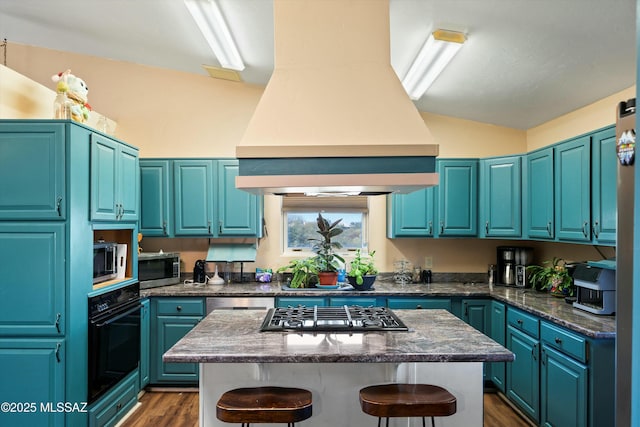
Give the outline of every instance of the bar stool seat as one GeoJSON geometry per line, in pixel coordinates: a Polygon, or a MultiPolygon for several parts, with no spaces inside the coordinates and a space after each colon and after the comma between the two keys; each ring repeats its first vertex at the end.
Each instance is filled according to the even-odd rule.
{"type": "Polygon", "coordinates": [[[431,417],[432,426],[436,425],[433,417],[449,416],[456,413],[457,407],[456,397],[442,387],[426,384],[385,384],[366,387],[360,390],[360,402],[363,412],[378,417],[378,427],[382,418],[386,418],[388,427],[390,417],[422,417],[425,426],[424,417],[431,417]]]}
{"type": "Polygon", "coordinates": [[[251,423],[285,423],[292,426],[297,422],[310,418],[312,414],[312,393],[305,389],[267,386],[265,387],[239,388],[225,392],[218,401],[216,407],[217,418],[222,421],[232,423],[240,423],[247,426],[251,423]]]}

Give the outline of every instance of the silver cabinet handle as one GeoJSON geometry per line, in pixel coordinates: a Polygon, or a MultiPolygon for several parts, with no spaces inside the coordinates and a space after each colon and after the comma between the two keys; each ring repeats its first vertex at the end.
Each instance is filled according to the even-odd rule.
{"type": "Polygon", "coordinates": [[[599,237],[599,222],[597,221],[595,221],[592,228],[592,231],[596,239],[597,238],[599,237]]]}
{"type": "Polygon", "coordinates": [[[444,232],[444,225],[443,221],[440,221],[440,234],[443,234],[444,232]]]}
{"type": "Polygon", "coordinates": [[[219,234],[222,234],[222,221],[219,221],[219,234]]]}
{"type": "Polygon", "coordinates": [[[162,230],[163,228],[163,235],[167,236],[167,225],[166,221],[163,221],[162,230]]]}
{"type": "Polygon", "coordinates": [[[211,229],[211,221],[208,221],[208,234],[212,234],[211,229]]]}
{"type": "Polygon", "coordinates": [[[547,226],[547,231],[549,236],[552,237],[551,225],[551,221],[548,221],[547,226]]]}
{"type": "Polygon", "coordinates": [[[428,221],[428,234],[432,234],[433,232],[433,223],[432,221],[428,221]]]}
{"type": "Polygon", "coordinates": [[[587,239],[588,237],[588,221],[585,221],[583,224],[582,230],[583,234],[587,239]]]}
{"type": "Polygon", "coordinates": [[[537,350],[537,344],[534,344],[531,351],[533,360],[536,361],[537,361],[537,354],[536,356],[537,350]]]}
{"type": "Polygon", "coordinates": [[[60,352],[61,344],[59,343],[56,344],[55,354],[57,362],[60,363],[61,361],[60,352]]]}
{"type": "Polygon", "coordinates": [[[61,333],[60,325],[61,313],[57,313],[55,322],[55,326],[58,333],[61,333]]]}
{"type": "Polygon", "coordinates": [[[58,196],[56,202],[56,207],[59,218],[60,217],[62,216],[61,208],[61,204],[63,199],[61,196],[58,196]]]}
{"type": "Polygon", "coordinates": [[[558,337],[554,337],[556,338],[554,340],[556,344],[560,344],[562,343],[562,339],[558,337]]]}
{"type": "Polygon", "coordinates": [[[489,232],[489,221],[486,221],[485,226],[485,233],[488,234],[489,232]]]}

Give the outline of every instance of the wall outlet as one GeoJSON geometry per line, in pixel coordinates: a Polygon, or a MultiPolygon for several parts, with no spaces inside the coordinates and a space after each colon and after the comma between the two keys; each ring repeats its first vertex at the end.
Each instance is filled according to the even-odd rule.
{"type": "Polygon", "coordinates": [[[433,261],[431,256],[426,256],[424,259],[424,267],[422,268],[429,269],[433,268],[433,261]]]}

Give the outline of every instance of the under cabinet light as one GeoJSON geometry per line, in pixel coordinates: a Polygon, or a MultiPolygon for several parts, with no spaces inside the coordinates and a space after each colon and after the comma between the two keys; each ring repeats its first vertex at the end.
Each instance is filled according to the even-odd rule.
{"type": "Polygon", "coordinates": [[[402,81],[404,87],[411,99],[416,100],[420,98],[427,90],[446,66],[453,58],[466,40],[466,35],[460,32],[444,30],[436,30],[429,37],[421,49],[402,81]]]}
{"type": "Polygon", "coordinates": [[[230,31],[221,12],[216,0],[183,0],[186,6],[203,35],[220,63],[222,67],[239,71],[242,71],[245,67],[230,31]]]}

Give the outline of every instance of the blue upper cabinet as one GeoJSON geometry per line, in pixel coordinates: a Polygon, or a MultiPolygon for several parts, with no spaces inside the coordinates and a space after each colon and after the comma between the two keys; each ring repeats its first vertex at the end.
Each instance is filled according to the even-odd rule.
{"type": "Polygon", "coordinates": [[[61,123],[10,122],[2,125],[0,132],[0,156],[2,163],[0,170],[0,180],[5,188],[0,193],[0,220],[34,220],[65,219],[67,202],[65,183],[65,126],[61,123]],[[8,183],[19,183],[14,192],[7,187],[8,183]]]}
{"type": "Polygon", "coordinates": [[[213,236],[215,231],[213,202],[214,196],[213,176],[217,176],[214,171],[215,164],[213,160],[207,159],[190,159],[188,160],[176,160],[172,163],[174,167],[175,227],[175,236],[182,236],[188,235],[197,236],[213,236]]]}
{"type": "Polygon", "coordinates": [[[557,238],[561,240],[580,242],[586,242],[591,241],[591,174],[590,165],[591,151],[590,136],[582,136],[554,146],[555,166],[555,211],[557,238]]]}
{"type": "Polygon", "coordinates": [[[437,161],[437,166],[440,182],[438,188],[438,236],[477,236],[478,181],[478,159],[446,159],[437,161]]]}
{"type": "Polygon", "coordinates": [[[480,237],[521,237],[521,156],[504,157],[484,159],[480,161],[480,237]]]}
{"type": "Polygon", "coordinates": [[[138,150],[92,132],[91,137],[91,219],[100,221],[137,221],[138,217],[139,172],[138,155],[138,150]]]}
{"type": "Polygon", "coordinates": [[[554,198],[554,153],[553,148],[546,148],[526,154],[523,170],[524,184],[523,205],[523,213],[525,228],[524,237],[539,239],[554,239],[555,235],[554,198]]]}
{"type": "Polygon", "coordinates": [[[146,236],[170,237],[173,233],[173,225],[170,218],[170,206],[172,206],[170,199],[172,192],[170,192],[170,162],[167,160],[162,160],[140,159],[141,202],[140,211],[140,222],[139,231],[146,236]]]}
{"type": "Polygon", "coordinates": [[[610,127],[593,134],[591,142],[592,146],[592,180],[591,184],[592,206],[591,210],[592,214],[592,237],[593,243],[611,245],[616,243],[617,205],[617,167],[615,127],[610,127]]]}
{"type": "Polygon", "coordinates": [[[394,194],[387,197],[387,235],[389,238],[402,237],[434,237],[434,187],[424,189],[405,194],[394,194]]]}
{"type": "Polygon", "coordinates": [[[257,218],[261,218],[260,212],[262,207],[261,202],[262,198],[242,190],[238,190],[235,186],[235,178],[238,176],[239,166],[238,160],[218,160],[218,166],[217,193],[218,197],[216,199],[217,205],[218,227],[217,234],[219,237],[230,236],[258,236],[261,228],[257,218]]]}

